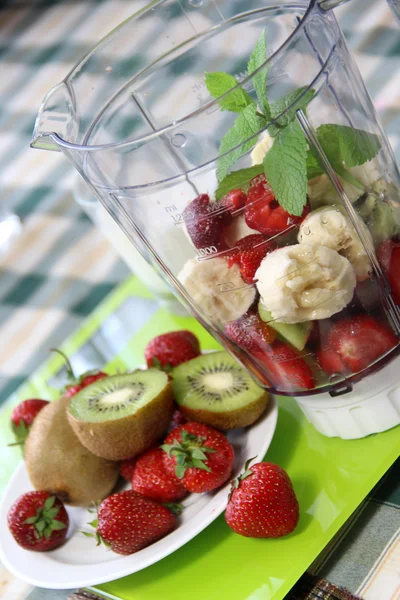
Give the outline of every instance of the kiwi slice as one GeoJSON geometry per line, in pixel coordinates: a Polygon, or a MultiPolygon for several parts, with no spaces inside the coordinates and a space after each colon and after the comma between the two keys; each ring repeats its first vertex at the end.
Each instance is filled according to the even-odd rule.
{"type": "Polygon", "coordinates": [[[24,455],[26,467],[32,484],[36,490],[46,490],[56,495],[64,502],[74,505],[85,506],[99,502],[111,493],[117,481],[119,473],[119,467],[118,463],[96,456],[83,446],[72,429],[67,418],[67,408],[69,399],[64,396],[45,406],[36,417],[31,427],[25,446],[24,455]]]}
{"type": "Polygon", "coordinates": [[[173,388],[175,399],[183,413],[190,419],[224,430],[247,426],[256,421],[265,410],[268,400],[268,393],[253,382],[249,374],[237,361],[226,352],[222,351],[203,355],[181,364],[173,370],[173,388]]]}
{"type": "Polygon", "coordinates": [[[117,375],[101,379],[83,389],[71,398],[68,409],[68,419],[76,435],[85,447],[98,456],[116,461],[135,456],[148,448],[155,443],[166,433],[174,408],[172,387],[167,374],[155,368],[144,371],[139,370],[129,374],[117,375]]]}
{"type": "Polygon", "coordinates": [[[280,323],[273,319],[271,314],[263,305],[260,300],[258,307],[260,318],[278,333],[280,337],[294,346],[297,350],[301,351],[304,349],[312,328],[312,322],[307,322],[294,324],[280,323]]]}

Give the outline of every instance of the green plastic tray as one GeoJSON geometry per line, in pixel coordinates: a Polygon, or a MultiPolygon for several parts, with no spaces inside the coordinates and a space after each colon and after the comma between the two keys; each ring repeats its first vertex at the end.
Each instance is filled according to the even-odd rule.
{"type": "MultiPolygon", "coordinates": [[[[125,600],[174,600],[188,597],[192,600],[281,600],[350,516],[399,455],[400,445],[399,428],[358,440],[347,441],[327,438],[321,435],[308,423],[294,400],[289,398],[278,398],[279,412],[277,430],[265,459],[279,464],[289,472],[300,504],[301,516],[297,530],[290,536],[275,540],[257,540],[244,538],[233,533],[226,525],[222,516],[182,548],[158,563],[136,574],[98,586],[98,592],[125,600]]],[[[199,336],[204,350],[218,348],[218,344],[194,319],[187,317],[175,317],[161,309],[154,312],[150,318],[109,364],[109,370],[127,367],[132,368],[143,363],[143,349],[148,340],[156,334],[179,328],[190,329],[199,336]]],[[[131,297],[151,298],[145,289],[132,278],[112,293],[75,334],[64,343],[63,349],[71,356],[77,353],[96,333],[104,321],[111,316],[131,297]]],[[[57,393],[48,385],[61,366],[60,357],[54,356],[7,402],[0,414],[0,436],[6,443],[10,436],[8,426],[11,407],[20,400],[32,395],[51,397],[57,393]]],[[[14,448],[0,447],[0,492],[20,459],[19,451],[14,448]]]]}

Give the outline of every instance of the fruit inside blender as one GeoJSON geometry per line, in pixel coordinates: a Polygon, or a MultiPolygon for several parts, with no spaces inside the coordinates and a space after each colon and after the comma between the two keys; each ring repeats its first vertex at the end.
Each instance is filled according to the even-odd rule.
{"type": "MultiPolygon", "coordinates": [[[[178,278],[197,306],[218,328],[224,342],[269,389],[282,394],[308,394],[313,391],[343,387],[382,365],[399,343],[385,313],[382,300],[382,287],[375,275],[367,253],[327,176],[323,174],[309,181],[307,202],[300,217],[291,215],[278,203],[260,164],[260,172],[239,187],[232,188],[217,200],[201,193],[189,203],[183,214],[185,232],[193,245],[194,257],[186,261],[178,278]]],[[[396,215],[385,200],[392,185],[378,178],[365,192],[352,199],[359,218],[359,226],[372,242],[396,303],[400,303],[400,245],[396,215]]],[[[265,148],[265,133],[253,152],[253,169],[257,169],[257,159],[260,147],[265,148]]],[[[363,168],[371,170],[373,165],[367,163],[363,168]]]]}

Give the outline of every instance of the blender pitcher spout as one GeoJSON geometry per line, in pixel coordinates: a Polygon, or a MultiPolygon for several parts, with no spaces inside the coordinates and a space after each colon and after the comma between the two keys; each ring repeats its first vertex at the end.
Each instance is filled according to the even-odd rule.
{"type": "Polygon", "coordinates": [[[76,117],[76,107],[74,99],[73,91],[67,86],[66,82],[61,82],[49,91],[42,102],[35,123],[31,145],[32,148],[56,151],[60,151],[58,139],[71,142],[75,141],[78,128],[78,123],[76,117]]]}

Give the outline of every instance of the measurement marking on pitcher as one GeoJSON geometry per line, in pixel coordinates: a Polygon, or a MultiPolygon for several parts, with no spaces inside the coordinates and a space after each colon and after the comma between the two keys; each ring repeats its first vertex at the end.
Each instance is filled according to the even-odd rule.
{"type": "Polygon", "coordinates": [[[231,252],[230,248],[220,251],[219,252],[216,246],[212,245],[212,246],[196,249],[197,257],[196,257],[198,261],[202,261],[211,259],[226,255],[226,254],[231,252]]]}

